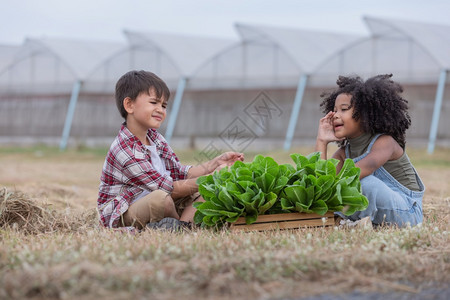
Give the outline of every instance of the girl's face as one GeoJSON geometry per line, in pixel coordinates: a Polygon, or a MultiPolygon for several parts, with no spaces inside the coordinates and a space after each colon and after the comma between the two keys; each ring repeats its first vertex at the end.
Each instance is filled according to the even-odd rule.
{"type": "Polygon", "coordinates": [[[335,103],[334,110],[333,124],[335,136],[338,138],[344,138],[351,139],[360,136],[363,132],[361,128],[359,119],[357,122],[352,116],[354,111],[354,109],[351,104],[351,100],[352,96],[349,94],[341,94],[337,96],[335,103]]]}

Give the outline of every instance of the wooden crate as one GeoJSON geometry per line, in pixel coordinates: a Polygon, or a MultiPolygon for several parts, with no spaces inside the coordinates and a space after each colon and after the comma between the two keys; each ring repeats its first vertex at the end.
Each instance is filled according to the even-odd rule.
{"type": "Polygon", "coordinates": [[[262,231],[266,230],[289,229],[296,229],[308,227],[319,227],[334,226],[334,212],[328,212],[322,216],[317,214],[309,213],[288,213],[282,214],[260,215],[253,224],[247,225],[244,217],[241,217],[235,222],[230,225],[230,230],[235,231],[262,231]]]}

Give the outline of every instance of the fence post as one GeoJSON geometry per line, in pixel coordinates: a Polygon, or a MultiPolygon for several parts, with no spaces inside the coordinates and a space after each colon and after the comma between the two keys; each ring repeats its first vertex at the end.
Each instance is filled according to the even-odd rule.
{"type": "Polygon", "coordinates": [[[62,137],[60,143],[60,150],[65,150],[67,147],[67,145],[70,134],[71,127],[76,106],[78,99],[79,93],[81,89],[82,82],[81,80],[77,80],[74,84],[72,90],[70,101],[65,121],[62,137]]]}
{"type": "Polygon", "coordinates": [[[428,153],[431,154],[434,152],[435,145],[437,134],[440,115],[446,80],[447,70],[441,70],[438,84],[436,94],[433,114],[430,129],[429,139],[428,146],[428,153]]]}
{"type": "Polygon", "coordinates": [[[302,100],[308,77],[308,75],[304,74],[300,77],[300,79],[297,88],[297,90],[293,106],[289,123],[286,135],[284,146],[284,150],[289,150],[291,146],[293,137],[294,135],[295,129],[300,111],[302,100]]]}
{"type": "Polygon", "coordinates": [[[179,79],[179,80],[172,109],[170,112],[167,129],[166,128],[165,138],[168,143],[170,143],[176,123],[177,117],[181,104],[184,91],[185,88],[187,83],[187,78],[183,77],[179,79]]]}

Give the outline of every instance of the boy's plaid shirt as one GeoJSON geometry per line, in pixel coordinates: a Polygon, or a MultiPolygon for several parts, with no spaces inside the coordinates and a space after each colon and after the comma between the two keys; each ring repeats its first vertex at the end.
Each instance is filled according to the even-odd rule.
{"type": "Polygon", "coordinates": [[[163,136],[153,129],[150,129],[147,134],[148,138],[155,143],[157,151],[165,165],[166,169],[170,171],[171,177],[162,175],[155,170],[152,165],[150,151],[141,143],[139,139],[130,132],[124,123],[121,128],[118,135],[113,142],[106,157],[103,167],[97,204],[101,222],[106,227],[114,228],[119,227],[119,221],[122,214],[126,212],[135,198],[145,190],[152,191],[159,189],[171,193],[173,189],[173,181],[186,179],[190,166],[181,165],[179,160],[166,141],[163,136]]]}

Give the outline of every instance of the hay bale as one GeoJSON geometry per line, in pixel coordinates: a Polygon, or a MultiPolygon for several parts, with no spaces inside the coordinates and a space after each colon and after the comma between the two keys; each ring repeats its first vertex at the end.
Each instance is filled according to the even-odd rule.
{"type": "Polygon", "coordinates": [[[63,213],[52,210],[46,205],[41,206],[34,200],[20,191],[9,192],[5,187],[0,189],[0,228],[17,230],[29,234],[33,234],[53,232],[70,232],[77,231],[98,226],[97,212],[93,209],[84,211],[80,213],[63,213]]]}
{"type": "Polygon", "coordinates": [[[42,223],[42,219],[44,219],[46,214],[43,208],[38,205],[24,194],[20,192],[9,192],[6,188],[0,189],[0,228],[11,228],[23,230],[26,232],[31,232],[35,231],[38,224],[42,223]]]}

